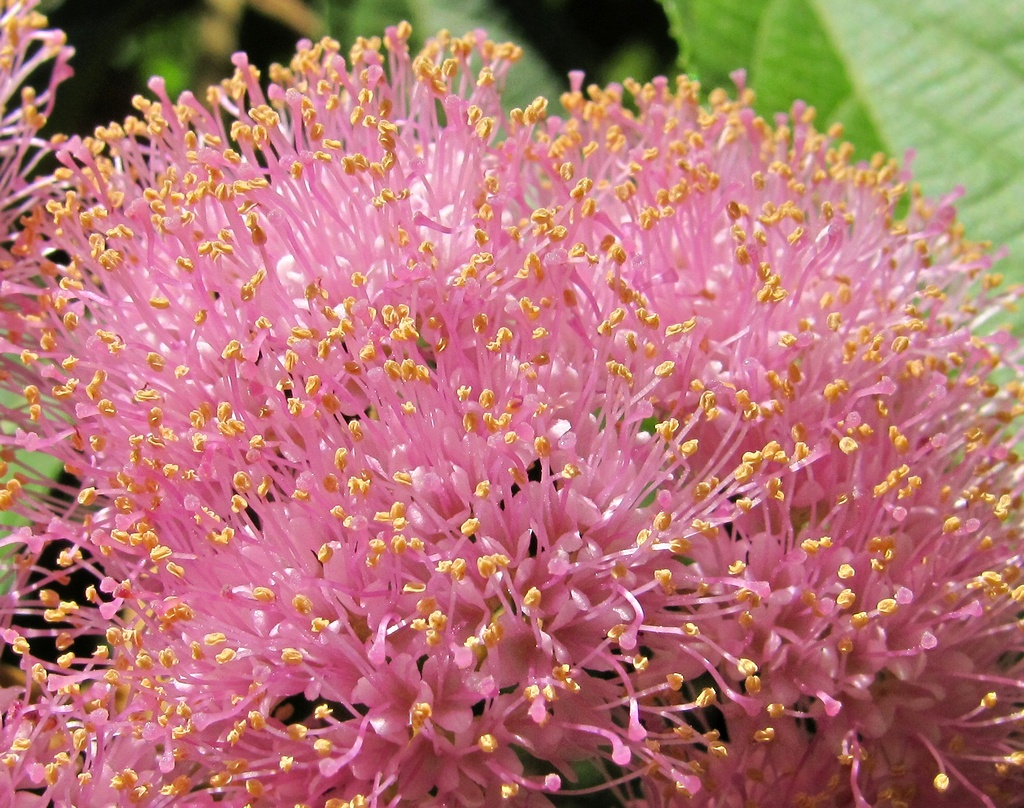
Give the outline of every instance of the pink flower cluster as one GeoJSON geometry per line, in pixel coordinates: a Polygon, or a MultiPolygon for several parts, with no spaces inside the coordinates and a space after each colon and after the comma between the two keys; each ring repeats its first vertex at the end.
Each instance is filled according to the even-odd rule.
{"type": "Polygon", "coordinates": [[[62,145],[52,181],[61,189],[23,220],[19,256],[3,275],[3,386],[16,395],[5,449],[43,450],[63,460],[69,476],[45,495],[10,477],[0,506],[31,521],[6,538],[11,584],[2,601],[3,636],[32,685],[4,691],[0,784],[7,805],[534,806],[595,792],[637,807],[1012,805],[1024,788],[1021,473],[1014,445],[1024,409],[1019,348],[984,322],[1009,301],[983,252],[962,238],[951,202],[918,199],[893,163],[854,164],[849,147],[814,129],[812,111],[799,106],[773,125],[756,116],[741,82],[738,101],[716,91],[705,108],[688,79],[584,90],[577,74],[557,116],[544,100],[503,113],[501,87],[520,50],[476,34],[436,39],[412,56],[404,24],[341,55],[337,42],[303,43],[289,67],[272,67],[268,87],[242,55],[235,74],[206,97],[136,99],[138,116],[62,145]],[[72,571],[92,577],[83,597],[67,601],[57,585],[72,571]]]}

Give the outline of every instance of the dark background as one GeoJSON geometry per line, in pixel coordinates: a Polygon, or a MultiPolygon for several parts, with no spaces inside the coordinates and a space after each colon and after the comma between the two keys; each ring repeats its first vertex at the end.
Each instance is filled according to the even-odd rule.
{"type": "Polygon", "coordinates": [[[64,29],[76,51],[73,63],[76,75],[60,89],[60,102],[51,122],[57,131],[80,134],[129,114],[131,96],[143,92],[149,75],[164,75],[172,96],[186,88],[197,89],[231,75],[230,53],[245,49],[252,63],[264,67],[275,61],[287,61],[298,39],[331,33],[347,49],[355,37],[381,34],[385,26],[409,18],[419,41],[443,26],[458,34],[482,25],[494,39],[509,39],[532,50],[529,69],[519,68],[524,85],[517,93],[525,98],[562,91],[568,70],[583,69],[589,81],[603,83],[629,76],[642,80],[675,70],[677,48],[669,37],[667,20],[656,0],[467,0],[456,2],[411,0],[206,0],[50,0],[42,5],[52,26],[64,29]]]}

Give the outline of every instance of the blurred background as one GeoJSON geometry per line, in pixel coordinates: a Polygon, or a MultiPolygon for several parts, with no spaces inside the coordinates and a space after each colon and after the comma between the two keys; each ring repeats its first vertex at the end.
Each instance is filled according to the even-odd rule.
{"type": "Polygon", "coordinates": [[[156,74],[166,77],[172,97],[183,89],[204,87],[231,74],[230,54],[244,49],[256,65],[287,61],[301,37],[317,38],[329,32],[346,48],[358,36],[380,35],[386,27],[406,18],[414,25],[414,45],[443,27],[458,35],[477,27],[485,27],[492,39],[517,41],[529,54],[513,73],[512,104],[532,100],[537,94],[558,94],[565,87],[568,70],[585,69],[589,81],[604,83],[630,75],[642,79],[673,71],[678,51],[669,34],[667,18],[656,0],[461,0],[457,3],[438,0],[111,0],[100,4],[84,0],[51,0],[43,5],[53,25],[63,28],[76,49],[75,78],[63,88],[56,123],[63,131],[80,131],[124,117],[132,94],[145,91],[147,77],[156,74]]]}

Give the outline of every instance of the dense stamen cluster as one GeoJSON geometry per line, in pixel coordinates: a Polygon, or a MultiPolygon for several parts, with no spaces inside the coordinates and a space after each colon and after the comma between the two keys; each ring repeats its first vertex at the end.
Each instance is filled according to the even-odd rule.
{"type": "Polygon", "coordinates": [[[157,80],[136,116],[64,145],[55,177],[67,191],[25,222],[26,257],[9,273],[6,384],[20,395],[12,444],[55,454],[80,484],[60,509],[14,484],[0,505],[33,521],[11,544],[66,543],[66,566],[96,574],[83,602],[68,602],[26,577],[10,594],[96,650],[45,658],[15,618],[5,636],[57,720],[7,751],[8,786],[79,804],[416,805],[546,804],[545,794],[579,792],[578,764],[596,765],[607,788],[645,804],[798,805],[1002,804],[1021,787],[1022,650],[1019,527],[1022,482],[1012,444],[1023,411],[1017,351],[1007,334],[980,337],[982,320],[1002,303],[987,257],[961,238],[949,200],[932,205],[912,195],[906,217],[897,219],[905,179],[891,163],[853,164],[849,148],[814,130],[807,108],[772,126],[753,114],[748,90],[700,107],[694,82],[632,84],[633,113],[618,86],[583,89],[578,75],[555,118],[544,99],[504,114],[500,87],[519,50],[476,34],[436,39],[412,57],[405,24],[340,56],[337,42],[303,43],[289,67],[273,67],[267,89],[245,57],[204,105],[188,93],[173,103],[157,80]]]}
{"type": "MultiPolygon", "coordinates": [[[[23,3],[5,2],[0,7],[0,269],[5,283],[12,268],[26,250],[26,242],[16,236],[15,220],[47,193],[47,181],[33,182],[27,178],[48,147],[38,135],[54,102],[53,90],[68,74],[67,62],[71,52],[61,31],[47,30],[45,18],[23,3]],[[39,91],[23,85],[30,76],[40,79],[40,69],[51,72],[39,91]]],[[[71,610],[52,588],[77,561],[73,553],[59,554],[44,568],[39,561],[44,542],[26,527],[27,521],[9,513],[17,502],[18,512],[29,520],[44,521],[61,505],[48,496],[49,483],[23,464],[29,457],[11,447],[18,414],[9,419],[7,408],[17,400],[8,387],[6,371],[0,371],[5,386],[0,396],[6,414],[0,424],[4,444],[0,449],[0,510],[5,511],[3,531],[12,535],[0,539],[0,633],[5,660],[28,649],[30,638],[49,643],[54,654],[67,655],[75,642],[65,619],[71,610]],[[36,612],[45,617],[47,625],[25,625],[20,633],[10,630],[13,615],[36,612]]],[[[28,765],[40,770],[55,759],[46,746],[68,726],[62,712],[64,705],[36,689],[45,672],[39,665],[27,664],[21,670],[5,665],[0,673],[0,794],[11,792],[10,783],[19,781],[28,765]]],[[[24,315],[32,309],[13,311],[5,287],[0,294],[0,343],[4,352],[17,351],[24,315]]]]}

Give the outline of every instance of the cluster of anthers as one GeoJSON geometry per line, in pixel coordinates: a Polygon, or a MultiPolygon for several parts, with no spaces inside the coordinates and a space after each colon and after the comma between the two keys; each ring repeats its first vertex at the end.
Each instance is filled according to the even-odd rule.
{"type": "Polygon", "coordinates": [[[850,147],[814,129],[810,108],[769,124],[752,111],[750,91],[714,92],[705,108],[689,79],[586,89],[574,74],[557,118],[543,100],[503,113],[501,85],[521,51],[476,34],[438,37],[412,57],[404,24],[341,55],[337,42],[302,43],[289,67],[273,66],[268,87],[247,60],[202,103],[188,93],[172,102],[158,80],[136,116],[59,147],[54,192],[28,215],[3,281],[3,387],[18,398],[6,410],[4,510],[29,520],[6,539],[11,586],[2,601],[3,637],[31,684],[5,690],[0,793],[68,805],[539,805],[606,790],[628,805],[1007,805],[1022,789],[1021,475],[1013,445],[1023,411],[1018,348],[1005,331],[984,336],[986,318],[1008,300],[982,251],[962,239],[950,200],[929,203],[911,193],[892,162],[853,163],[850,147]],[[15,451],[44,451],[64,461],[66,475],[41,492],[15,451]],[[75,601],[61,593],[72,571],[89,579],[75,601]]]}

